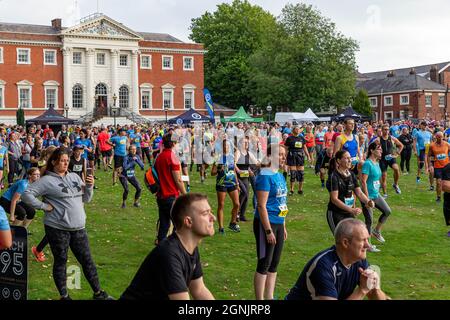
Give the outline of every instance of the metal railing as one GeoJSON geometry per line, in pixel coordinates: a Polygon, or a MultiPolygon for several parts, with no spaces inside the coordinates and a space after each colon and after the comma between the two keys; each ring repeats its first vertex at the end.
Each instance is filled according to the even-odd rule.
{"type": "Polygon", "coordinates": [[[126,118],[134,123],[139,124],[149,124],[150,122],[148,119],[134,112],[124,109],[122,109],[121,112],[126,118]]]}

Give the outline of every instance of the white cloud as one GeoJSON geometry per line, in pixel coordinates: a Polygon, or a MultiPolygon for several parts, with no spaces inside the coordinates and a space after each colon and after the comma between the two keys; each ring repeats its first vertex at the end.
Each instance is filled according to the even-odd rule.
{"type": "MultiPolygon", "coordinates": [[[[405,0],[401,1],[381,0],[305,0],[304,2],[313,5],[333,21],[341,32],[359,42],[361,51],[357,53],[357,62],[362,72],[441,62],[450,60],[450,47],[447,43],[446,21],[448,21],[447,14],[450,10],[450,1],[442,0],[405,0]]],[[[218,4],[224,2],[231,3],[233,0],[130,0],[126,3],[122,0],[99,0],[100,11],[136,31],[168,33],[184,41],[188,41],[191,19],[198,17],[207,11],[213,12],[218,4]]],[[[51,20],[58,17],[63,18],[63,26],[71,26],[81,18],[97,11],[97,0],[78,0],[79,8],[74,6],[75,0],[0,0],[0,21],[49,25],[51,20]]],[[[288,0],[249,0],[253,4],[258,5],[278,17],[288,0]]]]}

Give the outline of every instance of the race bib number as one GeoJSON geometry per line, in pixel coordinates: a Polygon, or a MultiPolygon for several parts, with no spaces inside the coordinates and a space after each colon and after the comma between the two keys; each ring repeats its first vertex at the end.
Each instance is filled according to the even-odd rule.
{"type": "Polygon", "coordinates": [[[353,194],[352,196],[347,198],[348,197],[344,198],[345,204],[345,205],[349,207],[353,207],[355,203],[355,200],[353,194]]]}
{"type": "Polygon", "coordinates": [[[133,170],[127,170],[126,174],[127,172],[127,177],[133,177],[135,175],[135,171],[133,170]]]}
{"type": "Polygon", "coordinates": [[[446,159],[447,157],[447,155],[445,154],[439,154],[436,156],[437,160],[442,161],[446,159]]]}
{"type": "Polygon", "coordinates": [[[373,184],[374,190],[377,192],[379,192],[380,188],[380,181],[378,180],[376,181],[374,181],[373,184]]]}
{"type": "Polygon", "coordinates": [[[389,154],[385,156],[385,160],[388,161],[392,160],[393,158],[394,157],[390,154],[389,154]]]}
{"type": "Polygon", "coordinates": [[[279,217],[281,217],[285,218],[287,215],[289,210],[288,209],[286,204],[282,205],[279,206],[280,214],[279,212],[279,217]]]}
{"type": "Polygon", "coordinates": [[[244,178],[248,178],[249,176],[249,171],[247,170],[241,170],[240,173],[240,177],[244,178]]]}
{"type": "Polygon", "coordinates": [[[295,148],[299,148],[299,149],[303,147],[303,146],[302,142],[298,141],[296,142],[295,143],[295,148]]]}
{"type": "Polygon", "coordinates": [[[319,139],[320,142],[323,142],[324,140],[323,136],[322,138],[321,136],[319,139]]]}
{"type": "Polygon", "coordinates": [[[126,144],[126,140],[124,139],[120,141],[121,146],[122,145],[125,145],[126,144]]]}
{"type": "Polygon", "coordinates": [[[359,161],[358,157],[352,157],[351,160],[352,167],[353,166],[355,165],[358,164],[359,161]]]}
{"type": "Polygon", "coordinates": [[[81,172],[83,167],[83,165],[74,165],[73,167],[73,171],[76,172],[81,172]]]}

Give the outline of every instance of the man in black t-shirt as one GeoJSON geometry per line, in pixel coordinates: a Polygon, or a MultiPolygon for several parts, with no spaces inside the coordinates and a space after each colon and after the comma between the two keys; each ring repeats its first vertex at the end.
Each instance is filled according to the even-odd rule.
{"type": "Polygon", "coordinates": [[[300,128],[296,125],[292,131],[292,135],[287,138],[285,142],[285,146],[288,152],[287,157],[287,164],[289,168],[290,172],[290,182],[291,182],[289,195],[293,195],[296,181],[298,182],[298,194],[303,194],[304,170],[305,154],[307,158],[311,163],[311,158],[306,145],[306,141],[304,137],[300,133],[300,128]]]}
{"type": "Polygon", "coordinates": [[[172,220],[176,231],[170,236],[161,242],[147,257],[142,264],[130,285],[121,296],[121,300],[190,300],[189,294],[196,300],[213,300],[214,298],[203,282],[203,274],[198,249],[198,245],[203,238],[214,235],[214,226],[215,218],[212,212],[206,196],[199,194],[187,194],[181,196],[174,202],[171,213],[172,220]]]}
{"type": "MultiPolygon", "coordinates": [[[[443,205],[444,215],[447,226],[450,226],[450,164],[449,162],[442,170],[442,190],[444,193],[444,203],[443,205]]],[[[450,236],[450,231],[448,234],[449,238],[450,236]]]]}

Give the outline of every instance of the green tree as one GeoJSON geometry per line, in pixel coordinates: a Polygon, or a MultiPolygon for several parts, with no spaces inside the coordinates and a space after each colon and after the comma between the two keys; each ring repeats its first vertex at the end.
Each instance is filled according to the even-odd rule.
{"type": "Polygon", "coordinates": [[[21,108],[19,108],[16,112],[16,118],[17,124],[21,126],[25,126],[25,121],[24,110],[21,108]]]}
{"type": "Polygon", "coordinates": [[[270,101],[274,105],[287,106],[296,111],[303,111],[311,107],[315,112],[333,106],[342,107],[350,103],[354,95],[355,73],[356,66],[355,59],[355,53],[358,49],[357,43],[353,40],[344,36],[336,30],[336,25],[311,6],[303,4],[288,4],[283,9],[276,29],[272,28],[266,31],[261,47],[251,56],[252,77],[248,84],[255,90],[246,90],[254,93],[253,99],[259,104],[264,104],[270,101]]]}
{"type": "Polygon", "coordinates": [[[213,13],[207,12],[200,17],[192,19],[190,28],[191,32],[190,39],[198,43],[203,43],[207,51],[204,62],[205,66],[205,87],[208,87],[218,102],[230,107],[254,104],[252,92],[248,90],[251,77],[251,70],[249,58],[260,46],[263,38],[268,30],[276,28],[276,21],[275,17],[258,6],[251,5],[248,1],[235,0],[230,4],[221,4],[217,6],[217,10],[213,13]]]}
{"type": "Polygon", "coordinates": [[[360,90],[359,90],[353,102],[352,106],[355,111],[363,115],[371,116],[372,114],[372,109],[367,92],[363,89],[362,89],[360,90]]]}

